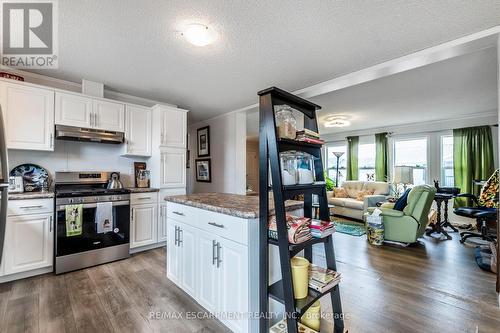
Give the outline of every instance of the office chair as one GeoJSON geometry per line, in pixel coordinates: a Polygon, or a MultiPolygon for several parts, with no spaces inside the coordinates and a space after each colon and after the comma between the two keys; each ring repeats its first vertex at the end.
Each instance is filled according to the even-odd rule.
{"type": "Polygon", "coordinates": [[[458,194],[456,198],[467,198],[472,200],[475,206],[471,207],[459,207],[454,209],[454,213],[460,216],[476,219],[478,229],[480,233],[468,231],[462,232],[460,234],[461,238],[460,242],[463,243],[470,238],[480,238],[487,241],[494,242],[496,241],[496,235],[490,232],[487,222],[491,221],[496,223],[498,214],[498,179],[499,172],[497,169],[493,174],[484,184],[479,197],[468,193],[462,194],[458,194]]]}

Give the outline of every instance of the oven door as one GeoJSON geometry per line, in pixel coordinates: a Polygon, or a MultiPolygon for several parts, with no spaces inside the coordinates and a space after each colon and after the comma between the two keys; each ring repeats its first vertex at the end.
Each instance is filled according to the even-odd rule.
{"type": "Polygon", "coordinates": [[[56,257],[63,256],[112,246],[125,244],[129,243],[130,215],[130,204],[128,200],[126,201],[119,201],[113,202],[113,224],[112,231],[105,233],[97,233],[96,216],[96,203],[83,204],[82,223],[82,235],[68,236],[66,229],[66,220],[65,205],[56,205],[56,257]]]}

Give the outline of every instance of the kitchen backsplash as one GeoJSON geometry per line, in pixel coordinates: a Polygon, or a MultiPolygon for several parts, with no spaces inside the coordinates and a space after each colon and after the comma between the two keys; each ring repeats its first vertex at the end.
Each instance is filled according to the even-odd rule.
{"type": "Polygon", "coordinates": [[[128,158],[120,156],[122,149],[122,145],[110,145],[94,143],[88,143],[65,141],[56,141],[56,147],[54,152],[31,151],[25,150],[9,150],[9,168],[11,169],[19,164],[28,163],[33,163],[42,166],[50,173],[52,182],[55,171],[116,171],[120,172],[122,181],[125,186],[133,186],[133,161],[147,162],[148,158],[128,158]]]}

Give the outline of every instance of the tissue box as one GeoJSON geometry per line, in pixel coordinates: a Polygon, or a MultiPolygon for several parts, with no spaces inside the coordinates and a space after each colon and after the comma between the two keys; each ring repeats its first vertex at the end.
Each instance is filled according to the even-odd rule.
{"type": "Polygon", "coordinates": [[[378,215],[380,216],[368,215],[369,214],[365,215],[365,219],[367,223],[372,224],[382,224],[382,216],[378,215]]]}

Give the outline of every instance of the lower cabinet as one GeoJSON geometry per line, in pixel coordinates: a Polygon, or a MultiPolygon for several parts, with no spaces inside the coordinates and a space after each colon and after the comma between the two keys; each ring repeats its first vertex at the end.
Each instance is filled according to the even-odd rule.
{"type": "Polygon", "coordinates": [[[4,246],[3,263],[3,271],[4,275],[15,274],[52,266],[53,262],[53,215],[51,214],[41,214],[10,216],[7,220],[4,246]]]}
{"type": "Polygon", "coordinates": [[[130,245],[131,249],[143,246],[150,245],[157,243],[157,206],[156,202],[151,204],[131,205],[131,212],[130,245]]]}
{"type": "Polygon", "coordinates": [[[195,299],[210,312],[223,314],[220,320],[234,332],[249,332],[248,319],[244,316],[249,312],[248,247],[208,231],[178,221],[169,217],[167,227],[168,231],[167,252],[167,277],[195,299]]]}

